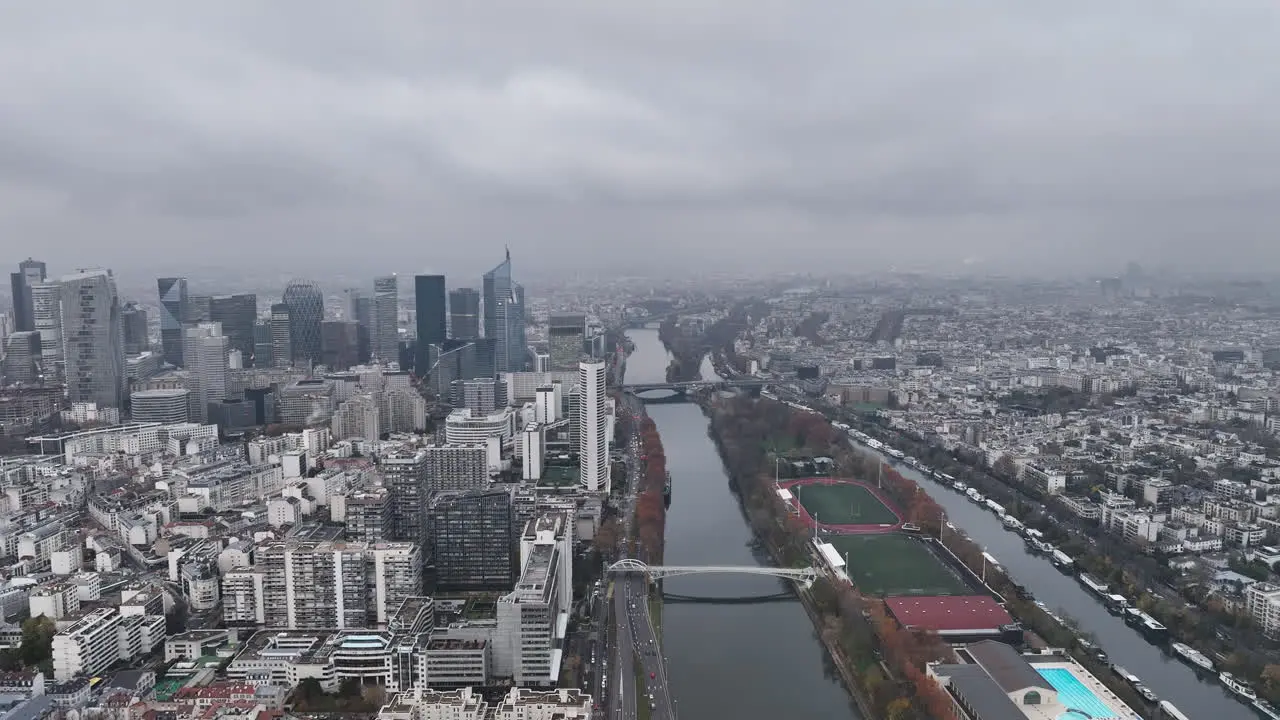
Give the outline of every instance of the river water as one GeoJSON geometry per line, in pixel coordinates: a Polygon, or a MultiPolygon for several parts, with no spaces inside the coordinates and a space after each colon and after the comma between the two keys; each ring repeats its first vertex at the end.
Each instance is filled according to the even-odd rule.
{"type": "MultiPolygon", "coordinates": [[[[1051,609],[1075,619],[1081,631],[1093,634],[1112,662],[1135,674],[1162,699],[1171,701],[1185,714],[1194,719],[1244,719],[1256,717],[1252,710],[1232,697],[1215,680],[1204,679],[1188,666],[1146,641],[1141,635],[1111,614],[1072,577],[1059,573],[1045,557],[1030,554],[1020,536],[1004,529],[994,514],[977,506],[946,486],[906,466],[897,466],[900,473],[920,484],[945,510],[949,521],[995,557],[1013,579],[1027,588],[1051,609]]],[[[888,461],[889,457],[858,444],[859,449],[888,461]]]]}
{"type": "MultiPolygon", "coordinates": [[[[767,604],[667,604],[662,611],[663,639],[678,716],[690,720],[729,718],[736,720],[775,720],[779,718],[860,718],[843,687],[833,675],[809,617],[797,601],[767,604]]],[[[731,487],[715,446],[707,434],[708,421],[696,404],[659,404],[646,407],[662,438],[674,488],[665,531],[665,563],[672,565],[766,565],[766,558],[753,548],[753,537],[731,487]]],[[[742,575],[708,575],[666,579],[665,592],[718,598],[776,594],[783,587],[773,578],[742,575]]],[[[636,348],[627,360],[627,382],[664,382],[669,357],[652,327],[627,331],[636,348]]],[[[703,361],[703,379],[716,377],[709,361],[703,361]]]]}

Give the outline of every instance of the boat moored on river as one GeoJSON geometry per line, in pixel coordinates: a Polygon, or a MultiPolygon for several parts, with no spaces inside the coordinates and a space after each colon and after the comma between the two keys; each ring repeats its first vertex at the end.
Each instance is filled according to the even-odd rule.
{"type": "Polygon", "coordinates": [[[1174,654],[1194,667],[1198,669],[1210,672],[1214,671],[1214,664],[1211,659],[1192,647],[1180,642],[1172,642],[1170,647],[1174,654]]]}

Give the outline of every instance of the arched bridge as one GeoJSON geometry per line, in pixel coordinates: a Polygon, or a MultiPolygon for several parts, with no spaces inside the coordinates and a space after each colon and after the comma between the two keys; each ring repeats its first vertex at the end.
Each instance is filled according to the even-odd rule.
{"type": "Polygon", "coordinates": [[[756,566],[653,566],[633,558],[625,558],[614,563],[608,568],[608,572],[616,574],[641,573],[655,579],[685,575],[708,574],[737,574],[760,575],[784,578],[809,585],[818,577],[818,570],[812,567],[798,568],[779,568],[756,566]]]}

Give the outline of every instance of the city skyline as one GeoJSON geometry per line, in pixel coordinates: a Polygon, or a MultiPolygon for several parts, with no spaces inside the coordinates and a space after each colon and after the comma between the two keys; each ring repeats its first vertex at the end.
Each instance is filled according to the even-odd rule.
{"type": "Polygon", "coordinates": [[[235,268],[243,256],[312,276],[340,262],[369,276],[389,269],[377,258],[416,254],[446,273],[533,232],[544,252],[528,253],[524,276],[710,264],[741,272],[767,261],[774,269],[802,269],[821,257],[826,265],[938,271],[964,266],[1048,274],[1097,272],[1135,257],[1157,257],[1177,268],[1232,268],[1244,254],[1275,267],[1276,183],[1266,160],[1280,150],[1271,131],[1280,109],[1256,71],[1280,59],[1268,33],[1280,9],[1251,0],[1226,0],[1190,13],[1074,4],[1057,10],[992,0],[961,8],[931,7],[924,18],[910,7],[808,0],[741,13],[723,1],[642,10],[559,0],[538,11],[512,2],[494,8],[504,21],[430,7],[368,8],[357,18],[332,19],[330,2],[286,3],[246,11],[149,2],[145,28],[112,8],[87,8],[88,39],[56,22],[38,5],[14,13],[0,36],[8,53],[52,70],[36,82],[30,72],[7,73],[4,89],[17,109],[3,117],[2,181],[9,191],[0,236],[56,246],[105,266],[156,264],[178,246],[191,264],[235,268]],[[725,21],[736,25],[710,46],[696,29],[725,21]],[[291,36],[297,12],[314,18],[307,38],[291,36]],[[291,237],[307,237],[308,253],[294,253],[291,237]],[[670,13],[686,20],[677,31],[662,19],[670,13]]]}

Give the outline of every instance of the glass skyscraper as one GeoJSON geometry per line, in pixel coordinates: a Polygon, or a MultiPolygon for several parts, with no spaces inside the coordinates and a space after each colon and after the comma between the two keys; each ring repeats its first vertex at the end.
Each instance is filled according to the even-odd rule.
{"type": "Polygon", "coordinates": [[[124,408],[127,381],[123,343],[122,315],[115,281],[108,270],[96,269],[65,276],[61,279],[63,331],[65,346],[65,368],[69,399],[73,402],[95,402],[101,407],[124,408]]]}
{"type": "Polygon", "coordinates": [[[163,358],[166,362],[177,367],[183,367],[183,325],[189,313],[189,298],[186,278],[172,277],[157,279],[160,310],[160,327],[163,358]]]}
{"type": "Polygon", "coordinates": [[[483,290],[485,337],[495,339],[495,368],[497,372],[516,372],[525,370],[527,351],[523,297],[523,288],[513,281],[510,253],[508,249],[503,262],[483,275],[483,290]]]}
{"type": "Polygon", "coordinates": [[[289,307],[289,336],[292,354],[292,360],[295,367],[306,367],[322,364],[321,326],[324,316],[323,295],[317,286],[309,282],[296,280],[288,283],[283,294],[282,303],[289,307]]]}

